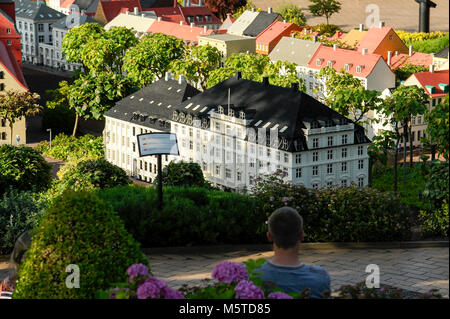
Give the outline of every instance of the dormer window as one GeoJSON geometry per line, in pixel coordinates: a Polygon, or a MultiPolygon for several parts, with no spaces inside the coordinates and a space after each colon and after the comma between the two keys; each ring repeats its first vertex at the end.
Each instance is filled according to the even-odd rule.
{"type": "Polygon", "coordinates": [[[327,120],[325,124],[326,127],[330,127],[334,125],[333,124],[332,120],[327,120]]]}
{"type": "Polygon", "coordinates": [[[323,59],[319,58],[320,59],[316,59],[316,66],[321,66],[322,62],[323,59]]]}
{"type": "Polygon", "coordinates": [[[320,127],[318,122],[316,121],[315,121],[311,123],[311,129],[315,129],[320,127]]]}
{"type": "Polygon", "coordinates": [[[187,18],[189,22],[189,23],[193,23],[194,21],[194,17],[192,16],[188,16],[187,18]]]}
{"type": "Polygon", "coordinates": [[[345,66],[345,71],[349,72],[353,64],[351,63],[346,63],[345,66]]]}
{"type": "Polygon", "coordinates": [[[212,16],[210,15],[206,15],[205,18],[206,21],[208,22],[212,22],[212,16]]]}
{"type": "Polygon", "coordinates": [[[199,22],[203,22],[203,17],[198,15],[196,17],[199,22]]]}
{"type": "Polygon", "coordinates": [[[246,120],[245,119],[245,112],[241,111],[239,114],[240,119],[246,120]]]}
{"type": "Polygon", "coordinates": [[[356,68],[356,72],[359,73],[361,73],[364,68],[364,65],[358,65],[356,68]]]}
{"type": "Polygon", "coordinates": [[[334,66],[332,65],[336,62],[333,60],[329,60],[328,63],[328,67],[331,68],[334,66]]]}
{"type": "Polygon", "coordinates": [[[224,108],[221,106],[219,106],[218,109],[218,113],[220,114],[224,114],[224,108]]]}
{"type": "Polygon", "coordinates": [[[228,116],[233,117],[234,117],[234,110],[230,108],[228,112],[228,116]]]}

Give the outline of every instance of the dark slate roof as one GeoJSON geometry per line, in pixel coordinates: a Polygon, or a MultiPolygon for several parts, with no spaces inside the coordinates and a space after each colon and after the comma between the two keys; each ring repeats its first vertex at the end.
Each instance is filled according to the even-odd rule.
{"type": "Polygon", "coordinates": [[[199,91],[184,81],[181,85],[177,80],[169,79],[168,81],[161,79],[148,86],[130,95],[118,102],[113,108],[106,112],[105,116],[111,117],[139,125],[164,131],[170,131],[170,124],[162,126],[159,120],[168,121],[172,116],[174,107],[191,97],[199,93],[199,91]]]}
{"type": "Polygon", "coordinates": [[[95,2],[97,2],[98,5],[98,0],[76,0],[72,3],[76,5],[81,9],[79,10],[86,10],[95,2]]]}
{"type": "Polygon", "coordinates": [[[276,13],[270,13],[262,11],[261,11],[249,26],[244,30],[243,35],[247,36],[256,37],[261,33],[275,21],[281,17],[280,14],[276,13]]]}
{"type": "Polygon", "coordinates": [[[166,7],[172,7],[174,2],[173,0],[140,0],[141,7],[143,8],[147,8],[166,7]]]}
{"type": "Polygon", "coordinates": [[[16,17],[25,18],[35,20],[58,20],[66,16],[62,13],[55,10],[49,7],[43,2],[38,3],[26,0],[16,0],[15,5],[16,17]]]}
{"type": "Polygon", "coordinates": [[[448,46],[442,50],[434,55],[435,57],[444,58],[448,58],[449,51],[449,47],[448,46]]]}
{"type": "MultiPolygon", "coordinates": [[[[173,108],[171,112],[176,110],[200,119],[208,117],[210,112],[217,111],[219,106],[223,106],[226,112],[228,101],[228,89],[230,89],[230,103],[235,111],[235,116],[239,117],[239,111],[243,111],[250,122],[248,126],[256,130],[265,126],[268,134],[271,128],[277,128],[279,136],[287,138],[289,144],[288,151],[300,150],[294,148],[294,141],[299,141],[303,146],[303,150],[307,149],[306,142],[303,132],[314,120],[324,125],[326,120],[331,120],[336,124],[342,121],[349,123],[353,122],[305,93],[291,88],[285,88],[233,77],[197,95],[173,108]]],[[[363,127],[355,124],[354,133],[358,135],[358,143],[370,143],[369,139],[365,136],[363,127]]]]}
{"type": "MultiPolygon", "coordinates": [[[[98,22],[91,17],[86,15],[80,15],[80,20],[79,24],[76,25],[72,25],[71,28],[76,26],[81,25],[85,23],[95,23],[99,24],[99,22],[98,22]]],[[[65,17],[52,24],[53,29],[54,28],[63,29],[69,29],[67,26],[67,17],[65,17]]]]}
{"type": "Polygon", "coordinates": [[[15,1],[12,0],[0,0],[0,3],[11,3],[15,1]]]}

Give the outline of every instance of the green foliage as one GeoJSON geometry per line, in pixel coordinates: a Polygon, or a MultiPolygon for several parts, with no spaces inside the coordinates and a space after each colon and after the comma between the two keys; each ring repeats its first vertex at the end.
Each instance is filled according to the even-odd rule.
{"type": "Polygon", "coordinates": [[[448,32],[446,32],[438,31],[426,33],[428,32],[412,32],[401,30],[395,30],[397,34],[404,43],[408,46],[413,43],[422,41],[442,38],[446,36],[448,36],[448,32]]]}
{"type": "Polygon", "coordinates": [[[419,218],[421,222],[421,229],[425,237],[435,236],[444,237],[449,237],[449,204],[445,202],[440,209],[420,211],[419,218]]]}
{"type": "Polygon", "coordinates": [[[321,36],[330,37],[334,35],[334,34],[338,31],[344,32],[343,31],[339,26],[331,24],[319,24],[312,27],[312,30],[319,33],[321,36]]]}
{"type": "MultiPolygon", "coordinates": [[[[400,183],[398,190],[398,197],[402,203],[410,207],[425,209],[429,207],[425,201],[419,198],[419,192],[423,192],[425,186],[425,182],[420,169],[417,165],[413,168],[409,167],[406,168],[406,184],[400,183]]],[[[394,179],[394,170],[392,166],[387,166],[375,165],[373,168],[373,176],[372,187],[377,190],[383,192],[392,192],[394,185],[393,181],[394,179]]],[[[397,168],[397,173],[401,174],[401,168],[397,168]]]]}
{"type": "Polygon", "coordinates": [[[22,146],[18,147],[6,144],[0,146],[0,195],[4,193],[10,187],[16,190],[30,190],[34,189],[38,191],[44,190],[49,187],[52,178],[51,173],[51,167],[39,153],[39,152],[29,147],[22,146]]]}
{"type": "Polygon", "coordinates": [[[207,88],[210,88],[219,83],[231,77],[235,76],[236,71],[241,71],[244,79],[261,82],[263,77],[269,77],[269,84],[286,87],[290,87],[292,82],[297,82],[302,91],[307,91],[301,79],[297,78],[296,64],[285,61],[271,62],[268,56],[243,53],[238,53],[232,55],[226,59],[224,67],[216,69],[211,72],[207,82],[207,88]],[[280,74],[280,68],[285,70],[284,74],[280,74]]]}
{"type": "MultiPolygon", "coordinates": [[[[205,180],[202,171],[200,167],[197,163],[180,161],[181,162],[175,162],[173,161],[163,168],[162,173],[163,185],[166,186],[201,187],[205,185],[205,180]]],[[[158,178],[155,178],[155,184],[157,184],[158,178]]]]}
{"type": "Polygon", "coordinates": [[[409,230],[409,222],[407,209],[390,193],[384,193],[368,188],[358,188],[354,185],[342,188],[338,187],[319,190],[311,190],[299,185],[293,185],[283,180],[279,173],[257,180],[252,190],[257,201],[263,206],[261,212],[268,217],[276,209],[283,206],[290,206],[298,210],[304,221],[305,241],[310,242],[333,241],[350,241],[354,242],[367,241],[391,241],[404,239],[409,230]]]}
{"type": "Polygon", "coordinates": [[[212,71],[220,66],[221,59],[221,52],[216,48],[209,45],[203,45],[201,46],[192,46],[187,49],[185,56],[181,59],[172,61],[171,68],[171,72],[175,73],[177,76],[181,74],[185,76],[190,81],[193,86],[199,84],[203,90],[206,89],[207,80],[209,75],[212,71]]]}
{"type": "Polygon", "coordinates": [[[253,9],[255,9],[257,13],[258,12],[262,11],[261,8],[256,8],[252,1],[240,1],[242,2],[246,2],[234,10],[232,11],[234,12],[233,16],[236,20],[237,19],[246,11],[250,11],[253,9]]]}
{"type": "Polygon", "coordinates": [[[46,202],[37,195],[29,191],[19,192],[15,190],[11,190],[3,194],[2,198],[0,198],[0,233],[2,234],[0,237],[0,254],[6,255],[11,253],[18,237],[24,232],[33,229],[38,223],[46,208],[46,202]]]}
{"type": "Polygon", "coordinates": [[[329,24],[329,19],[334,13],[338,13],[339,12],[341,8],[341,4],[339,1],[335,0],[310,0],[311,4],[308,8],[312,15],[318,17],[316,16],[321,17],[325,16],[326,20],[326,24],[329,24]]]}
{"type": "Polygon", "coordinates": [[[36,150],[45,155],[51,157],[64,161],[68,161],[88,157],[93,159],[98,158],[104,158],[104,146],[102,137],[94,137],[93,135],[87,134],[79,137],[75,137],[63,134],[57,134],[52,141],[52,149],[47,141],[40,142],[36,147],[36,150]]]}
{"type": "Polygon", "coordinates": [[[132,186],[122,186],[98,191],[98,195],[107,202],[111,204],[124,222],[129,232],[145,247],[172,246],[184,246],[188,244],[204,245],[213,244],[259,243],[264,242],[264,222],[267,218],[258,210],[258,203],[247,196],[237,194],[192,187],[187,188],[171,187],[164,187],[163,194],[164,206],[161,212],[157,207],[157,190],[153,188],[147,188],[132,186]]]}
{"type": "Polygon", "coordinates": [[[428,124],[426,130],[426,137],[423,142],[428,142],[433,145],[435,145],[439,155],[441,155],[445,158],[447,162],[450,160],[450,154],[449,150],[450,140],[450,127],[449,118],[450,114],[449,101],[449,94],[447,94],[443,101],[431,110],[431,112],[425,113],[425,120],[428,124]]]}
{"type": "Polygon", "coordinates": [[[104,189],[105,188],[111,188],[117,186],[130,184],[130,180],[123,169],[113,164],[102,158],[97,159],[90,159],[82,160],[67,164],[58,174],[64,189],[80,190],[84,190],[96,188],[104,189]]]}
{"type": "Polygon", "coordinates": [[[373,137],[372,143],[368,148],[368,154],[375,165],[378,162],[386,166],[391,150],[395,147],[395,138],[396,136],[394,132],[387,130],[383,130],[378,135],[373,137]]]}
{"type": "Polygon", "coordinates": [[[449,37],[447,34],[447,36],[440,38],[428,40],[421,41],[413,43],[413,50],[417,52],[428,53],[437,53],[449,46],[449,37]]]}
{"type": "Polygon", "coordinates": [[[280,5],[275,11],[280,14],[283,18],[285,20],[290,23],[293,23],[299,26],[305,26],[306,24],[306,18],[301,7],[289,3],[285,3],[285,4],[280,5]]]}
{"type": "Polygon", "coordinates": [[[443,162],[435,161],[430,164],[428,168],[428,172],[423,176],[426,181],[425,186],[423,194],[424,200],[428,202],[433,210],[440,209],[444,204],[449,202],[449,162],[443,162]]]}
{"type": "Polygon", "coordinates": [[[135,84],[129,77],[119,74],[108,72],[100,72],[102,73],[84,75],[80,76],[70,87],[68,97],[69,104],[78,114],[86,119],[92,119],[99,120],[103,119],[104,113],[114,106],[116,102],[122,99],[136,90],[135,84]]]}
{"type": "Polygon", "coordinates": [[[429,69],[423,66],[410,64],[405,64],[400,67],[393,70],[395,74],[396,78],[396,86],[400,85],[400,81],[404,81],[407,79],[414,73],[427,72],[428,70],[429,69]]]}
{"type": "Polygon", "coordinates": [[[19,271],[19,277],[13,297],[19,299],[30,299],[34,298],[51,299],[93,298],[97,290],[109,288],[114,282],[123,281],[127,278],[126,270],[129,265],[135,263],[142,263],[148,265],[148,261],[140,250],[139,246],[125,228],[119,217],[114,213],[109,205],[92,194],[84,192],[67,192],[51,205],[32,237],[32,244],[19,271]],[[66,267],[71,264],[76,264],[80,270],[80,288],[70,290],[66,285],[66,267]]]}
{"type": "Polygon", "coordinates": [[[124,68],[132,79],[141,87],[149,84],[157,78],[160,78],[164,76],[165,72],[169,70],[171,62],[182,58],[186,50],[186,46],[182,40],[172,36],[169,36],[159,33],[144,36],[137,45],[127,50],[124,59],[124,68]]]}

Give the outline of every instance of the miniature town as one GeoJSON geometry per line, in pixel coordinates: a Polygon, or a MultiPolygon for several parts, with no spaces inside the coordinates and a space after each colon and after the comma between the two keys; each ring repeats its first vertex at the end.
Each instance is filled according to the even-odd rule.
{"type": "MultiPolygon", "coordinates": [[[[448,0],[400,0],[389,8],[381,1],[293,0],[289,2],[255,0],[0,0],[0,299],[449,299],[449,243],[449,35],[448,0]]],[[[182,314],[200,314],[202,309],[189,309],[187,304],[176,311],[182,314]]]]}

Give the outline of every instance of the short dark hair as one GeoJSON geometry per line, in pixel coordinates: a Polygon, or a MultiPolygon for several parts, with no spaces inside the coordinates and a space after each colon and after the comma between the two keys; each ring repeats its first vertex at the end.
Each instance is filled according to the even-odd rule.
{"type": "Polygon", "coordinates": [[[268,220],[268,228],[274,242],[277,247],[281,248],[286,249],[294,247],[298,243],[300,236],[303,231],[303,219],[296,209],[286,206],[274,211],[271,215],[268,220]]]}

